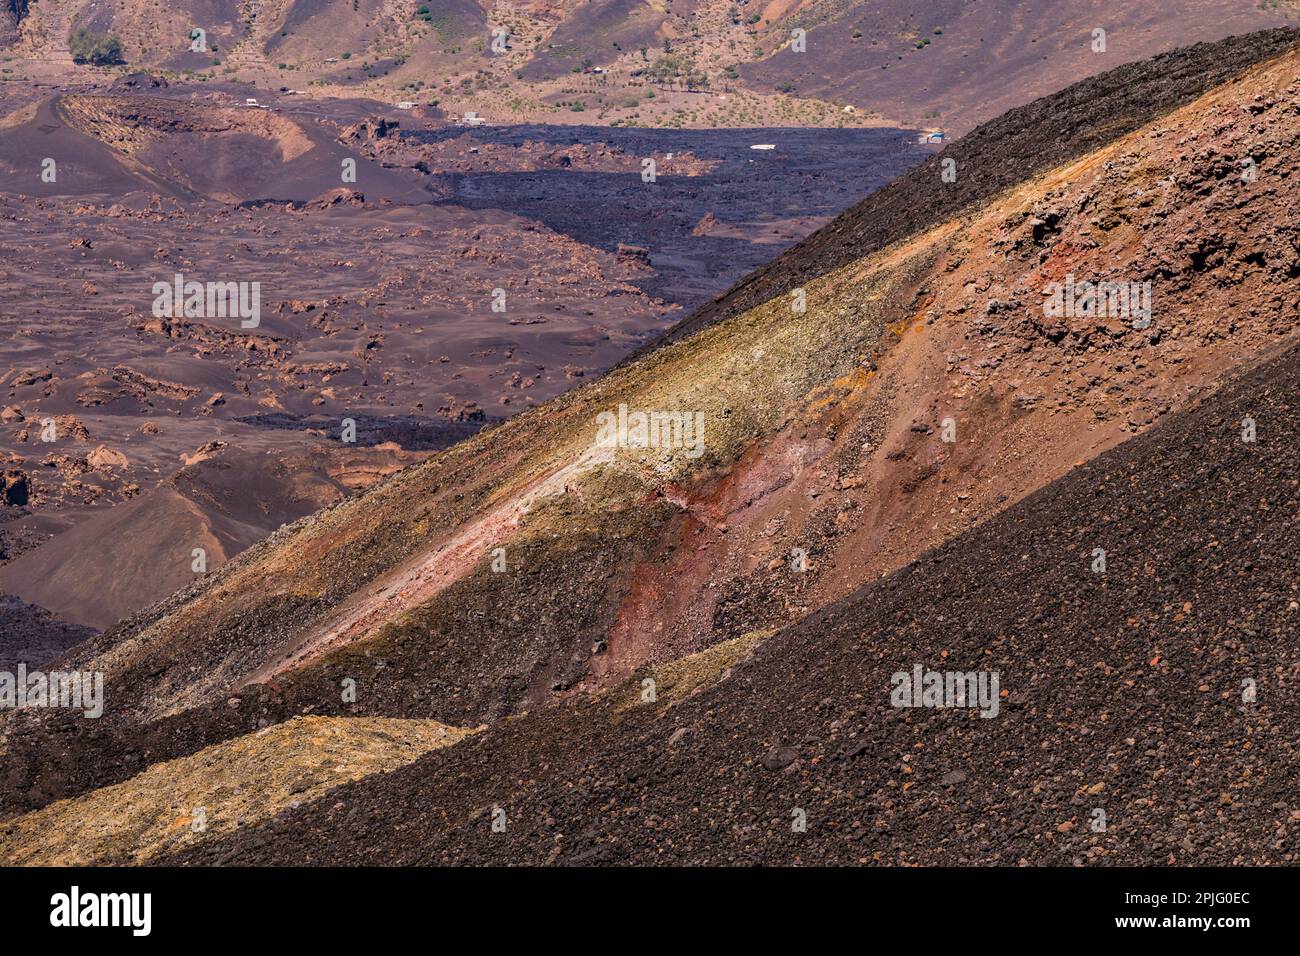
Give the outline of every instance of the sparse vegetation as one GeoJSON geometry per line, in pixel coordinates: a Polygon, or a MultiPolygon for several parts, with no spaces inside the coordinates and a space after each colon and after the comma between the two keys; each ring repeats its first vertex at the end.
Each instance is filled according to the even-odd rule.
{"type": "Polygon", "coordinates": [[[709,84],[707,75],[682,57],[671,55],[660,58],[644,72],[648,82],[670,85],[680,83],[688,89],[707,88],[709,84]]]}
{"type": "Polygon", "coordinates": [[[82,64],[87,63],[98,66],[106,66],[124,63],[122,44],[118,38],[106,33],[98,33],[85,30],[78,30],[69,37],[69,46],[74,62],[82,64]]]}

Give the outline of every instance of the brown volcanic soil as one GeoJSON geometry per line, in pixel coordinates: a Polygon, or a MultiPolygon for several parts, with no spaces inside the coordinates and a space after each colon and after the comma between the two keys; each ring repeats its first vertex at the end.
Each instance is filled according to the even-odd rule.
{"type": "MultiPolygon", "coordinates": [[[[267,109],[216,106],[212,104],[148,96],[60,96],[53,112],[70,126],[117,150],[125,162],[140,164],[166,180],[177,183],[196,194],[231,203],[262,199],[310,201],[342,185],[341,163],[353,154],[334,141],[330,127],[292,119],[267,109]]],[[[429,195],[413,183],[378,166],[357,161],[356,183],[374,203],[383,200],[412,203],[424,202],[429,195]]]]}
{"type": "MultiPolygon", "coordinates": [[[[646,267],[588,247],[504,213],[472,213],[451,206],[330,206],[323,208],[184,206],[154,201],[93,204],[51,199],[33,207],[13,198],[0,200],[0,214],[10,223],[5,242],[4,284],[0,297],[12,343],[5,399],[30,421],[44,414],[73,414],[86,425],[92,440],[118,446],[151,415],[181,416],[157,424],[163,433],[186,432],[185,450],[227,435],[219,424],[261,414],[400,417],[480,418],[555,395],[579,376],[609,365],[659,322],[659,307],[630,284],[646,267]],[[170,280],[178,272],[198,281],[260,281],[262,325],[243,331],[235,319],[159,319],[151,315],[153,282],[170,280]],[[506,289],[508,312],[491,312],[494,287],[506,289]]],[[[9,430],[8,451],[27,452],[14,438],[22,423],[9,430]]]]}
{"type": "Polygon", "coordinates": [[[805,313],[776,298],[461,444],[357,497],[283,530],[202,582],[78,650],[69,660],[109,671],[109,716],[93,724],[25,714],[8,725],[6,806],[17,810],[121,779],[149,764],[302,711],[428,717],[463,727],[615,685],[628,674],[757,630],[793,623],[1051,482],[1072,466],[1187,403],[1228,367],[1256,356],[1295,331],[1295,169],[1297,61],[1294,51],[1161,120],[947,222],[808,284],[805,313]],[[1103,317],[1045,323],[1040,303],[1044,283],[1071,271],[1090,278],[1150,279],[1155,289],[1155,323],[1145,331],[1103,317]],[[593,447],[593,416],[624,401],[635,408],[699,410],[708,424],[705,455],[593,447]],[[960,443],[949,446],[935,435],[944,416],[959,422],[960,443]],[[348,677],[364,689],[355,706],[341,705],[337,688],[348,677]],[[507,574],[486,566],[495,545],[507,548],[507,574]],[[1258,181],[1240,180],[1241,156],[1256,158],[1258,181]],[[807,572],[787,571],[795,546],[809,555],[807,572]]]}
{"type": "Polygon", "coordinates": [[[195,864],[960,864],[1291,864],[1300,813],[1293,784],[1300,767],[1294,685],[1300,662],[1292,636],[1300,605],[1294,557],[1300,547],[1300,352],[1294,345],[1202,404],[1094,460],[977,529],[770,639],[717,683],[677,702],[616,707],[614,695],[530,714],[388,775],[339,789],[328,798],[165,861],[195,864]],[[997,670],[1004,697],[994,719],[965,710],[891,708],[891,675],[917,665],[938,670],[997,670]],[[494,834],[481,808],[497,805],[508,812],[507,832],[494,834]],[[1239,421],[1247,414],[1260,424],[1257,443],[1243,443],[1239,421]],[[1095,547],[1109,552],[1105,574],[1090,571],[1095,547]],[[807,833],[791,832],[795,809],[806,812],[807,833]],[[1088,826],[1098,808],[1107,815],[1104,833],[1088,826]]]}

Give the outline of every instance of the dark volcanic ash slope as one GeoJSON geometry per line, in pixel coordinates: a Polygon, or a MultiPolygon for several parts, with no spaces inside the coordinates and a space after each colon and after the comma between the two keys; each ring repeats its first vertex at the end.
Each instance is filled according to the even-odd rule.
{"type": "Polygon", "coordinates": [[[972,131],[746,277],[718,299],[688,315],[661,336],[632,354],[633,359],[769,300],[838,267],[939,222],[1015,184],[1086,153],[1181,106],[1259,62],[1279,54],[1300,39],[1300,29],[1274,29],[1180,49],[1103,73],[1012,110],[972,131]],[[956,162],[957,181],[945,184],[941,177],[942,163],[950,159],[956,162]]]}
{"type": "Polygon", "coordinates": [[[1300,403],[1300,349],[1293,346],[1195,408],[1095,459],[974,531],[767,641],[714,684],[688,697],[641,705],[636,681],[600,698],[503,723],[468,741],[182,856],[187,863],[330,864],[537,863],[1258,864],[1293,862],[1300,807],[1293,783],[1300,768],[1300,720],[1295,704],[1300,657],[1293,635],[1300,616],[1300,403]],[[997,671],[1001,693],[998,711],[891,707],[891,676],[917,666],[940,671],[997,671]],[[493,806],[507,811],[506,833],[491,832],[493,806]],[[1257,440],[1242,441],[1244,418],[1257,423],[1257,440]],[[1108,552],[1104,574],[1094,571],[1097,547],[1108,552]],[[806,833],[791,827],[798,810],[806,814],[806,833]]]}

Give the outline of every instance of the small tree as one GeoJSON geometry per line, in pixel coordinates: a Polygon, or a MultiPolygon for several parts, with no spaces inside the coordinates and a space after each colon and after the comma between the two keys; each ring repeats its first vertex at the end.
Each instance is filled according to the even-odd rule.
{"type": "Polygon", "coordinates": [[[124,63],[121,42],[115,37],[105,33],[96,33],[82,29],[75,32],[69,39],[69,48],[75,63],[88,63],[98,66],[104,66],[124,63]]]}

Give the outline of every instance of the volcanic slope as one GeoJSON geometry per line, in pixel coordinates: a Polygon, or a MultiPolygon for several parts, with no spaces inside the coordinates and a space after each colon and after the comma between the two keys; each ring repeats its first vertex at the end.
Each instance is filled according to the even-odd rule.
{"type": "MultiPolygon", "coordinates": [[[[282,455],[220,449],[195,456],[193,461],[145,495],[80,520],[71,531],[8,564],[0,574],[1,586],[40,606],[56,605],[66,619],[101,629],[110,626],[147,603],[164,598],[193,581],[194,548],[202,549],[202,560],[214,566],[267,536],[284,522],[309,514],[347,494],[349,489],[334,476],[342,465],[324,450],[282,455]],[[160,560],[180,540],[194,545],[170,561],[160,560]]],[[[392,456],[402,462],[411,460],[394,449],[392,456]]]]}
{"type": "Polygon", "coordinates": [[[182,862],[260,864],[592,864],[1294,864],[1300,719],[1293,704],[1300,657],[1293,635],[1300,612],[1300,402],[1300,347],[1292,344],[1200,404],[1078,468],[990,521],[773,637],[694,692],[645,704],[636,680],[612,693],[507,721],[454,748],[182,855],[182,862]],[[919,665],[927,670],[997,673],[996,708],[899,707],[892,698],[896,677],[919,665]],[[494,832],[483,806],[501,806],[508,822],[504,832],[494,832]],[[1254,441],[1243,441],[1243,420],[1255,422],[1254,441]]]}
{"type": "Polygon", "coordinates": [[[1209,88],[1232,79],[1256,63],[1279,54],[1300,40],[1300,30],[1276,28],[1176,50],[1092,76],[1059,92],[1011,110],[971,131],[919,166],[905,174],[745,278],[713,302],[683,318],[663,336],[634,353],[635,358],[729,316],[737,315],[808,281],[938,223],[1034,175],[1069,162],[1190,102],[1209,88]],[[944,189],[933,188],[948,160],[956,165],[957,180],[944,189]]]}
{"type": "Polygon", "coordinates": [[[1123,4],[1062,2],[1058,0],[935,0],[921,5],[905,0],[876,0],[870,3],[835,0],[778,0],[765,5],[763,29],[772,54],[740,67],[740,76],[754,90],[770,90],[786,83],[797,95],[866,104],[883,114],[907,120],[929,117],[928,123],[959,135],[1004,111],[1096,71],[1100,62],[1108,66],[1145,59],[1170,49],[1295,21],[1296,8],[1283,4],[1245,6],[1219,0],[1169,0],[1157,8],[1123,4]],[[804,27],[806,53],[795,52],[787,41],[793,27],[804,27]]]}
{"type": "Polygon", "coordinates": [[[160,763],[131,781],[48,807],[9,826],[0,825],[0,857],[6,864],[81,865],[121,862],[121,857],[138,863],[154,855],[227,832],[314,798],[345,782],[392,769],[437,747],[448,746],[472,731],[446,727],[434,721],[301,717],[176,761],[160,763]],[[57,846],[49,840],[51,832],[61,835],[57,846]]]}
{"type": "Polygon", "coordinates": [[[666,662],[746,634],[795,622],[995,513],[1192,400],[1229,368],[1281,342],[1296,329],[1297,156],[1300,54],[1292,50],[1153,123],[916,234],[670,346],[462,443],[368,491],[284,529],[193,586],[80,647],[66,662],[107,672],[108,715],[93,724],[28,712],[11,717],[5,745],[4,807],[16,811],[123,779],[148,765],[304,711],[434,719],[471,727],[574,695],[612,688],[642,665],[666,662]],[[1046,317],[1043,289],[1069,278],[1151,283],[1152,321],[1089,315],[1046,317]],[[596,416],[623,407],[703,416],[703,443],[646,448],[597,443],[596,416]],[[358,685],[356,703],[342,703],[339,687],[349,679],[358,685]]]}
{"type": "Polygon", "coordinates": [[[342,162],[351,158],[371,200],[423,203],[432,197],[412,181],[342,147],[325,126],[259,109],[223,107],[158,96],[68,94],[33,103],[0,120],[0,168],[6,172],[6,187],[35,196],[107,194],[115,197],[134,191],[157,192],[186,202],[206,198],[232,204],[261,200],[312,200],[340,187],[342,162]],[[31,157],[47,157],[56,164],[53,182],[42,175],[45,168],[31,157]]]}
{"type": "Polygon", "coordinates": [[[860,122],[866,113],[882,114],[905,125],[923,122],[958,134],[1029,98],[1053,92],[1096,71],[1193,43],[1297,21],[1295,0],[1243,3],[1232,0],[1167,0],[1163,4],[1054,0],[776,0],[746,5],[723,0],[537,0],[499,5],[481,0],[441,0],[431,5],[382,0],[180,0],[162,7],[144,0],[43,0],[0,15],[0,45],[42,70],[71,71],[68,37],[81,28],[118,37],[126,63],[219,82],[231,78],[274,88],[288,82],[306,91],[323,84],[334,93],[363,90],[386,99],[438,97],[445,107],[483,110],[490,120],[550,117],[563,123],[572,119],[572,94],[613,122],[679,124],[688,113],[692,124],[752,125],[752,109],[822,125],[860,122]],[[192,50],[191,30],[205,29],[205,49],[192,50]],[[807,31],[801,53],[790,43],[794,29],[807,31]],[[498,29],[509,34],[504,45],[491,42],[498,29]],[[1106,31],[1104,48],[1095,46],[1098,28],[1106,31]]]}

